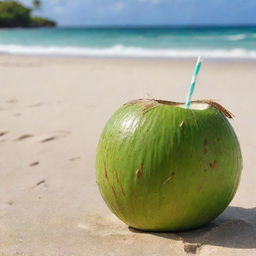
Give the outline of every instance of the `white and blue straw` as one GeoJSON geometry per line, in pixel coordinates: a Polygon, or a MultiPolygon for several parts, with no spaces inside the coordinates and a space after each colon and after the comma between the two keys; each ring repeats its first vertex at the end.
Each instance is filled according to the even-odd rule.
{"type": "Polygon", "coordinates": [[[193,75],[189,89],[189,90],[186,101],[185,105],[186,106],[184,107],[188,109],[190,107],[192,95],[196,84],[198,74],[200,70],[202,62],[202,59],[200,55],[197,60],[197,62],[194,70],[193,75]]]}

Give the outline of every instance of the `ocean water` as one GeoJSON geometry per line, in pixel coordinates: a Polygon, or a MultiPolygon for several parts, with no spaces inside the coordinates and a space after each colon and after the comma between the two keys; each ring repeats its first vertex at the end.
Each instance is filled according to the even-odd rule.
{"type": "Polygon", "coordinates": [[[151,27],[121,28],[111,27],[113,28],[53,28],[31,29],[20,29],[0,30],[0,53],[35,55],[54,55],[77,56],[133,57],[166,58],[191,58],[201,55],[207,58],[244,59],[256,59],[256,27],[202,27],[192,28],[151,27]]]}

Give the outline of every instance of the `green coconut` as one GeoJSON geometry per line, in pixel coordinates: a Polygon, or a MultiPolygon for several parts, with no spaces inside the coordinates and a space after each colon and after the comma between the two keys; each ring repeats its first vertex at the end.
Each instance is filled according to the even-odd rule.
{"type": "Polygon", "coordinates": [[[152,100],[142,99],[131,101],[124,105],[115,112],[106,125],[99,141],[96,160],[96,170],[97,182],[102,196],[108,206],[115,215],[128,225],[136,229],[152,231],[178,231],[196,228],[213,220],[226,208],[232,199],[238,187],[242,166],[242,158],[238,140],[227,118],[232,118],[231,113],[217,103],[210,101],[195,101],[191,103],[190,109],[185,109],[184,104],[159,100],[152,100]]]}

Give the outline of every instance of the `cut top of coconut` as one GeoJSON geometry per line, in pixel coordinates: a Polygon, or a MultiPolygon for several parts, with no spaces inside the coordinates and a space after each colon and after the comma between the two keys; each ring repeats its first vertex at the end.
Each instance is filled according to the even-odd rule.
{"type": "MultiPolygon", "coordinates": [[[[144,105],[144,110],[147,111],[157,106],[158,105],[168,105],[172,106],[179,107],[186,109],[185,104],[186,103],[175,102],[157,99],[136,99],[138,100],[133,100],[126,103],[125,105],[129,105],[142,104],[144,105]]],[[[192,101],[189,109],[192,110],[204,110],[210,107],[210,106],[215,108],[219,110],[222,114],[229,118],[233,118],[233,114],[217,102],[210,100],[199,100],[197,101],[192,101]]]]}
{"type": "MultiPolygon", "coordinates": [[[[204,110],[208,108],[209,108],[210,104],[206,103],[202,103],[192,102],[190,105],[189,109],[194,110],[204,110]]],[[[187,109],[186,108],[185,104],[178,104],[175,106],[183,108],[187,109]]]]}

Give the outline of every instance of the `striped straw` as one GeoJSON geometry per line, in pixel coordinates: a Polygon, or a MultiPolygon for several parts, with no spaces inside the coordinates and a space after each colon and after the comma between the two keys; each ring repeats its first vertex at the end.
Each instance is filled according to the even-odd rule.
{"type": "Polygon", "coordinates": [[[198,74],[200,70],[202,62],[202,59],[200,55],[197,60],[197,61],[194,71],[190,86],[185,105],[185,108],[189,109],[188,108],[190,107],[192,95],[196,84],[198,74]]]}

